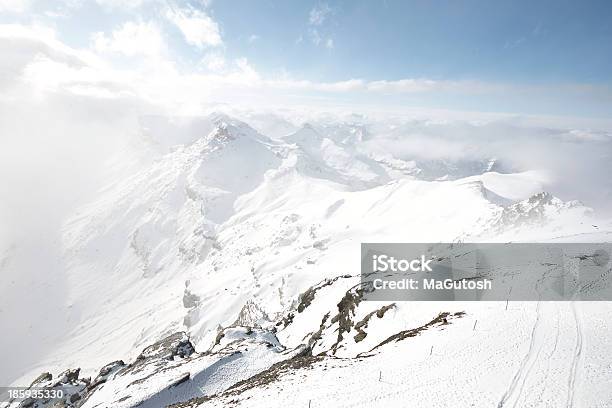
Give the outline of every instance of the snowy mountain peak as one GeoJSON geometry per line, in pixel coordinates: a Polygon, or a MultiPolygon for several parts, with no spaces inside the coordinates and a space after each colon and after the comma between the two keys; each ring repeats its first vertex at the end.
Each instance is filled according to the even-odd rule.
{"type": "Polygon", "coordinates": [[[301,145],[307,146],[319,144],[324,137],[314,128],[315,127],[306,122],[301,128],[292,134],[284,138],[284,141],[290,143],[295,143],[301,145]]]}
{"type": "Polygon", "coordinates": [[[235,139],[241,134],[235,128],[231,128],[226,122],[220,122],[210,134],[206,136],[206,141],[208,146],[213,146],[220,147],[225,145],[235,139]]]}
{"type": "Polygon", "coordinates": [[[262,135],[250,126],[248,124],[224,114],[214,114],[209,116],[215,128],[204,138],[204,142],[207,146],[212,147],[220,148],[239,139],[249,139],[259,143],[268,145],[273,144],[272,140],[267,137],[262,135]]]}
{"type": "Polygon", "coordinates": [[[567,228],[573,224],[575,229],[585,224],[589,226],[589,221],[593,215],[593,210],[576,201],[569,201],[565,202],[547,192],[541,192],[533,195],[528,198],[509,205],[505,206],[501,212],[498,220],[494,224],[493,229],[498,231],[515,229],[544,227],[552,229],[567,228]]]}

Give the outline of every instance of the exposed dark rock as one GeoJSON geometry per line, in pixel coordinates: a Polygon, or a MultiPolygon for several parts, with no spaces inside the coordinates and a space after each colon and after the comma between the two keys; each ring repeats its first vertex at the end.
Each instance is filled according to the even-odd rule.
{"type": "Polygon", "coordinates": [[[318,330],[311,335],[308,341],[308,345],[310,349],[313,349],[317,341],[321,339],[322,333],[325,328],[325,324],[329,318],[330,314],[326,313],[323,317],[320,326],[318,330]]]}
{"type": "Polygon", "coordinates": [[[169,388],[172,388],[177,386],[187,381],[191,378],[191,376],[189,372],[188,372],[184,374],[170,385],[169,388]]]}
{"type": "Polygon", "coordinates": [[[46,382],[52,380],[52,374],[48,373],[49,372],[44,372],[31,383],[31,387],[34,386],[39,383],[46,382]]]}
{"type": "Polygon", "coordinates": [[[352,318],[355,314],[355,308],[361,301],[363,296],[364,290],[361,286],[361,283],[346,291],[345,295],[338,304],[338,314],[332,318],[331,323],[338,323],[338,334],[336,343],[331,348],[332,353],[335,354],[343,339],[343,334],[350,332],[354,324],[352,318]]]}
{"type": "Polygon", "coordinates": [[[287,327],[288,325],[292,323],[295,316],[294,317],[294,313],[290,312],[288,314],[275,324],[277,325],[275,326],[283,326],[283,328],[287,327]]]}
{"type": "Polygon", "coordinates": [[[39,408],[54,407],[75,408],[80,405],[79,401],[88,393],[90,382],[90,378],[79,378],[80,368],[75,369],[70,369],[65,371],[58,376],[56,380],[53,380],[52,375],[48,373],[43,373],[32,382],[30,388],[34,388],[48,390],[60,390],[64,393],[61,398],[51,399],[40,399],[26,398],[17,405],[20,408],[39,408]]]}
{"type": "MultiPolygon", "coordinates": [[[[343,279],[353,277],[349,274],[345,274],[329,279],[325,279],[317,284],[309,288],[298,296],[298,302],[297,307],[294,308],[298,313],[302,313],[305,309],[309,307],[312,302],[315,298],[318,291],[324,287],[329,286],[333,284],[339,279],[343,279]]],[[[274,325],[279,326],[286,327],[292,323],[295,316],[294,311],[290,311],[279,321],[274,325]]]]}
{"type": "Polygon", "coordinates": [[[363,340],[367,335],[364,329],[367,328],[368,323],[373,315],[375,314],[379,319],[384,317],[384,314],[390,309],[396,307],[395,302],[391,304],[387,305],[380,308],[367,314],[361,321],[356,324],[354,328],[358,333],[354,337],[355,342],[359,342],[363,340]]]}
{"type": "Polygon", "coordinates": [[[231,398],[238,396],[248,390],[255,388],[264,386],[278,380],[284,375],[290,372],[301,369],[307,369],[313,364],[324,359],[324,356],[310,356],[310,348],[304,347],[302,352],[287,360],[276,363],[269,368],[245,380],[240,381],[235,384],[222,393],[213,395],[195,398],[188,401],[171,405],[167,408],[190,408],[195,407],[207,401],[224,398],[225,400],[230,399],[230,401],[224,401],[225,404],[232,402],[231,398]]]}
{"type": "Polygon", "coordinates": [[[76,368],[78,369],[70,369],[65,371],[58,376],[58,382],[62,384],[74,384],[78,382],[79,380],[80,368],[76,368]]]}
{"type": "Polygon", "coordinates": [[[193,353],[196,351],[185,332],[177,332],[163,339],[144,349],[142,353],[137,358],[137,360],[141,360],[149,358],[158,358],[171,359],[176,356],[183,358],[189,357],[193,353]]]}
{"type": "MultiPolygon", "coordinates": [[[[452,314],[448,312],[441,313],[429,322],[419,327],[412,329],[404,330],[393,335],[384,340],[377,345],[370,349],[368,353],[373,351],[380,347],[393,341],[398,342],[410,337],[415,337],[423,331],[427,330],[433,327],[443,325],[449,324],[449,319],[455,318],[460,318],[466,313],[460,312],[452,314]]],[[[361,353],[357,356],[363,356],[365,353],[361,353]]]]}
{"type": "Polygon", "coordinates": [[[99,373],[92,382],[90,388],[96,387],[96,386],[105,382],[110,376],[126,366],[126,365],[122,360],[118,360],[110,363],[106,365],[100,369],[99,373]]]}

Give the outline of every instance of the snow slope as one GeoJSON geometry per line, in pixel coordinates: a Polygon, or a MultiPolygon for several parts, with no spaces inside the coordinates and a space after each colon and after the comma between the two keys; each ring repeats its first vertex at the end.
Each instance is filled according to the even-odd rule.
{"type": "MultiPolygon", "coordinates": [[[[64,314],[71,324],[53,353],[25,370],[15,384],[28,384],[41,372],[81,368],[65,379],[45,376],[39,385],[72,389],[73,406],[98,407],[164,406],[175,402],[191,406],[307,406],[309,400],[313,406],[405,406],[409,400],[420,406],[553,406],[606,406],[602,401],[612,401],[607,339],[609,304],[535,303],[496,303],[402,303],[362,302],[358,291],[361,242],[507,242],[511,241],[608,242],[612,234],[612,222],[600,219],[579,202],[565,202],[543,191],[547,179],[539,172],[498,173],[491,159],[467,161],[406,159],[368,149],[374,131],[361,123],[326,123],[293,127],[281,121],[271,127],[291,131],[274,139],[227,115],[215,114],[199,119],[195,128],[181,123],[180,145],[167,142],[160,131],[147,130],[158,156],[133,176],[112,183],[64,225],[62,238],[67,292],[64,314]]],[[[146,122],[147,127],[172,128],[160,118],[146,122]]]]}
{"type": "MultiPolygon", "coordinates": [[[[249,407],[278,406],[398,407],[413,406],[443,407],[447,406],[512,407],[608,406],[612,400],[612,393],[609,388],[610,370],[609,359],[602,355],[610,348],[606,340],[612,333],[605,323],[607,312],[600,305],[546,302],[512,303],[506,311],[503,303],[494,302],[476,305],[435,305],[438,309],[466,311],[466,315],[446,326],[440,325],[420,335],[389,345],[378,353],[359,359],[335,359],[325,358],[312,362],[308,367],[282,372],[276,380],[259,387],[234,389],[208,401],[190,405],[201,407],[223,407],[228,405],[249,407]]],[[[421,312],[418,308],[410,314],[418,316],[421,312]]]]}

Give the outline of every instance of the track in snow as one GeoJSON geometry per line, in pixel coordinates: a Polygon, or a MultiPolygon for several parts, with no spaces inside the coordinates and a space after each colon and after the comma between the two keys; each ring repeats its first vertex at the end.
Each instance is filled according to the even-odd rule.
{"type": "Polygon", "coordinates": [[[510,383],[497,405],[498,408],[514,408],[526,405],[535,406],[543,406],[551,403],[551,388],[555,383],[560,385],[563,377],[567,378],[567,389],[559,389],[559,393],[553,397],[556,406],[574,407],[581,364],[583,356],[583,324],[576,302],[571,302],[570,307],[574,322],[572,326],[569,310],[565,308],[561,309],[553,303],[547,302],[538,302],[536,309],[536,316],[531,332],[528,349],[510,383]],[[572,360],[562,372],[550,370],[559,364],[551,364],[551,361],[563,361],[572,360]],[[560,347],[558,343],[571,341],[573,329],[575,332],[575,341],[573,346],[560,347]],[[564,318],[568,319],[569,328],[561,330],[561,325],[564,318]],[[556,400],[563,395],[567,396],[564,402],[556,400]],[[534,387],[539,387],[540,392],[533,392],[534,387]],[[543,399],[545,392],[549,395],[547,399],[543,399]],[[556,312],[556,317],[552,314],[556,312]]]}
{"type": "Polygon", "coordinates": [[[521,395],[527,379],[540,353],[545,335],[544,329],[541,324],[542,319],[541,302],[538,301],[536,309],[536,318],[531,333],[530,343],[528,350],[512,380],[509,386],[498,404],[498,408],[506,407],[510,406],[515,407],[521,395]]]}
{"type": "Polygon", "coordinates": [[[581,318],[577,306],[576,302],[572,301],[571,305],[576,327],[576,343],[569,376],[568,381],[568,397],[566,406],[569,408],[574,406],[574,401],[577,378],[581,360],[583,345],[583,331],[581,318]]]}

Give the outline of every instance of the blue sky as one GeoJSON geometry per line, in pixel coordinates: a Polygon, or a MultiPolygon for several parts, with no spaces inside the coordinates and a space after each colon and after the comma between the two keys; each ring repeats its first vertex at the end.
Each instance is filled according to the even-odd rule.
{"type": "Polygon", "coordinates": [[[228,49],[247,56],[264,69],[272,71],[279,67],[320,80],[340,80],[352,77],[374,80],[419,77],[438,79],[469,79],[505,81],[542,81],[609,82],[612,78],[612,2],[554,1],[347,1],[323,3],[290,1],[286,2],[256,2],[243,0],[213,3],[211,7],[227,35],[228,49]],[[330,10],[322,23],[315,27],[325,39],[332,39],[334,47],[330,51],[307,40],[296,44],[296,39],[309,37],[309,11],[327,6],[330,10]],[[259,36],[260,40],[251,45],[243,41],[251,32],[259,36]]]}
{"type": "Polygon", "coordinates": [[[608,1],[391,1],[282,1],[216,0],[187,2],[152,0],[72,0],[49,2],[33,0],[0,0],[0,23],[50,26],[58,40],[71,47],[90,50],[102,54],[119,67],[151,64],[154,54],[170,63],[181,73],[194,72],[227,76],[239,71],[280,86],[278,81],[292,81],[289,92],[296,92],[295,87],[311,98],[332,96],[343,103],[370,101],[387,104],[455,109],[544,114],[610,117],[612,108],[612,3],[608,1]],[[332,90],[316,84],[341,84],[332,90]]]}

